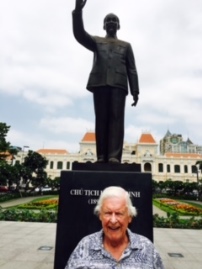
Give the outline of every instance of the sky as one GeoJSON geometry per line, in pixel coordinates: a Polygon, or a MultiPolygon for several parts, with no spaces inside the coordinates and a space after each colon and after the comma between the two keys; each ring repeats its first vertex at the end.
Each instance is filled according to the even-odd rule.
{"type": "MultiPolygon", "coordinates": [[[[89,74],[92,67],[93,54],[78,43],[75,39],[72,32],[72,11],[75,6],[75,0],[0,0],[0,122],[5,122],[10,128],[7,139],[12,145],[21,147],[28,146],[30,150],[49,149],[65,149],[73,153],[79,151],[79,143],[87,131],[94,131],[94,112],[92,94],[86,90],[86,86],[89,74]]],[[[158,144],[169,129],[171,133],[182,134],[185,141],[189,137],[194,144],[202,145],[202,131],[201,127],[202,109],[202,0],[88,0],[82,12],[86,31],[92,35],[105,36],[103,28],[103,19],[107,13],[113,12],[119,16],[121,28],[118,32],[118,38],[131,43],[134,53],[139,80],[140,92],[139,101],[137,107],[132,107],[132,96],[128,94],[125,113],[125,141],[129,143],[136,143],[143,132],[150,132],[158,144]]]]}

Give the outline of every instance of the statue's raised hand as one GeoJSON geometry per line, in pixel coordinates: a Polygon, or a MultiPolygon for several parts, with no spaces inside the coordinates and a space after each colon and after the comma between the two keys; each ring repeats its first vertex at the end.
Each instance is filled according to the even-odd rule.
{"type": "Polygon", "coordinates": [[[88,0],[76,0],[76,3],[75,10],[82,10],[85,5],[87,1],[88,0]]]}

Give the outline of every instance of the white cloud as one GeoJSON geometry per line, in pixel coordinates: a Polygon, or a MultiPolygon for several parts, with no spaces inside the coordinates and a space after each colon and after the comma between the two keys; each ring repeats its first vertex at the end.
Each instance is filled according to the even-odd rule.
{"type": "MultiPolygon", "coordinates": [[[[92,110],[92,98],[89,97],[90,93],[85,89],[89,73],[92,65],[94,55],[75,41],[72,32],[71,12],[75,5],[75,1],[56,0],[7,0],[0,2],[0,42],[1,46],[0,55],[0,115],[1,121],[7,121],[16,132],[12,136],[12,140],[17,143],[24,144],[42,145],[44,140],[49,145],[68,145],[72,148],[76,145],[83,134],[89,129],[94,129],[92,110]],[[25,125],[21,124],[26,118],[30,118],[25,125]],[[1,102],[1,100],[8,100],[9,97],[11,102],[1,102]]],[[[202,4],[201,0],[171,0],[167,1],[157,0],[143,0],[139,1],[129,0],[119,0],[113,1],[103,0],[88,1],[83,11],[85,26],[89,33],[103,36],[103,17],[111,11],[119,15],[121,26],[118,37],[131,43],[134,50],[140,82],[140,99],[136,108],[131,108],[132,98],[127,98],[126,113],[126,140],[136,138],[141,131],[149,129],[159,137],[164,135],[167,129],[184,135],[188,133],[191,139],[202,145],[202,135],[200,129],[202,71],[202,27],[202,4]]]]}
{"type": "Polygon", "coordinates": [[[45,118],[40,121],[40,127],[50,131],[57,134],[58,133],[64,133],[69,134],[67,133],[78,134],[82,134],[87,131],[95,129],[94,128],[94,124],[91,122],[81,118],[74,118],[64,117],[56,118],[52,117],[54,118],[45,118]]]}
{"type": "Polygon", "coordinates": [[[28,149],[32,149],[36,150],[38,147],[39,141],[38,143],[38,138],[37,134],[29,134],[29,132],[25,130],[22,132],[15,129],[11,128],[7,136],[7,140],[14,146],[18,146],[22,148],[27,145],[28,149]]]}

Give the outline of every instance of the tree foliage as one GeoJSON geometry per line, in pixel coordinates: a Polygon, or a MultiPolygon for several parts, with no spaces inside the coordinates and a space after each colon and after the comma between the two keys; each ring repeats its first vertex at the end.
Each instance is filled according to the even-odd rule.
{"type": "Polygon", "coordinates": [[[15,167],[13,166],[12,166],[6,162],[6,158],[10,155],[11,159],[13,158],[14,154],[18,153],[11,147],[10,143],[6,141],[6,137],[8,132],[10,128],[11,127],[5,124],[7,123],[4,123],[0,122],[0,184],[5,185],[15,181],[18,175],[18,173],[15,167]]]}
{"type": "Polygon", "coordinates": [[[36,152],[29,151],[25,158],[24,163],[21,164],[17,163],[13,166],[12,160],[10,164],[6,160],[7,157],[10,156],[11,160],[14,158],[14,156],[21,148],[14,147],[8,142],[6,141],[6,137],[8,132],[10,128],[6,123],[0,123],[0,184],[7,185],[11,187],[14,182],[17,186],[17,190],[19,188],[22,178],[28,187],[29,183],[35,186],[43,185],[47,178],[47,175],[45,171],[46,166],[48,162],[45,158],[36,152]]]}
{"type": "Polygon", "coordinates": [[[27,182],[30,181],[31,181],[34,186],[37,186],[44,185],[45,182],[47,178],[47,174],[45,171],[46,166],[48,163],[48,161],[42,156],[38,153],[30,150],[29,151],[26,157],[25,158],[23,165],[27,174],[25,173],[23,176],[23,177],[27,182]]]}
{"type": "Polygon", "coordinates": [[[10,126],[9,126],[4,123],[0,122],[0,161],[5,160],[6,156],[7,157],[10,146],[10,143],[6,141],[6,137],[8,132],[10,128],[10,126]]]}
{"type": "Polygon", "coordinates": [[[173,196],[177,196],[182,195],[180,196],[187,195],[193,195],[193,191],[197,190],[200,191],[200,187],[198,183],[196,182],[183,182],[179,180],[175,180],[169,179],[165,181],[160,181],[158,182],[154,180],[152,181],[153,189],[153,193],[162,193],[173,196]]]}

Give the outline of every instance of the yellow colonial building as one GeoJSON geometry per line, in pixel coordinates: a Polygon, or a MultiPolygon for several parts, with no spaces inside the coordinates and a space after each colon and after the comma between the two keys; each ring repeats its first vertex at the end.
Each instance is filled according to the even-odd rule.
{"type": "MultiPolygon", "coordinates": [[[[176,144],[174,152],[165,149],[163,153],[159,153],[159,145],[155,140],[151,133],[145,133],[147,132],[141,134],[138,142],[133,144],[125,142],[123,148],[122,163],[137,163],[141,164],[141,172],[149,172],[152,174],[152,178],[157,181],[164,181],[168,179],[193,182],[197,181],[196,169],[195,165],[197,161],[202,160],[202,156],[201,152],[180,152],[176,152],[176,144]]],[[[39,149],[37,152],[43,156],[48,160],[48,164],[46,168],[46,171],[49,177],[53,179],[60,176],[60,172],[63,170],[72,170],[72,162],[96,162],[96,148],[95,133],[91,132],[87,132],[80,142],[80,149],[78,153],[71,153],[64,149],[39,149]]],[[[17,159],[22,159],[19,152],[17,159]]],[[[161,148],[167,148],[163,146],[161,139],[161,148]]],[[[200,170],[198,172],[199,178],[201,178],[200,170]]],[[[199,149],[202,147],[194,147],[199,149]]],[[[165,140],[167,144],[169,142],[165,140]]],[[[179,143],[182,143],[181,139],[179,143]]],[[[191,148],[194,148],[192,144],[191,148]]]]}

